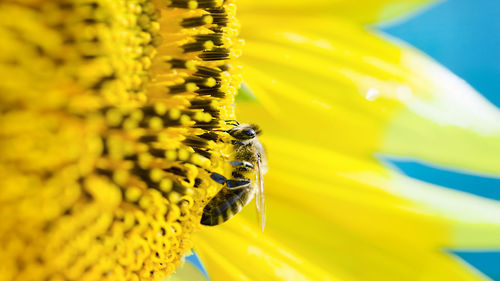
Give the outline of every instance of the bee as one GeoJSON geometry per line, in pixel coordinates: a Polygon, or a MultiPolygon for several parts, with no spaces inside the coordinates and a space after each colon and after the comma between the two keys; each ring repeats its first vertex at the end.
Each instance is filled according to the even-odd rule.
{"type": "Polygon", "coordinates": [[[249,124],[240,124],[236,121],[232,121],[232,128],[224,132],[228,133],[233,138],[231,141],[234,151],[234,160],[230,161],[231,166],[233,167],[231,179],[227,179],[223,176],[217,173],[212,173],[210,177],[216,182],[225,186],[211,199],[204,209],[201,220],[201,224],[211,226],[217,225],[226,221],[242,210],[253,198],[257,193],[256,203],[259,219],[259,223],[263,232],[265,224],[265,212],[264,181],[263,176],[267,171],[267,161],[263,146],[259,141],[257,136],[262,132],[257,125],[249,124]]]}

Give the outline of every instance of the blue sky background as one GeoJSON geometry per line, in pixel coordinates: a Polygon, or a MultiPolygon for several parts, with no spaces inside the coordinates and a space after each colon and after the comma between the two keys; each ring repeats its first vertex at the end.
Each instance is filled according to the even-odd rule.
{"type": "Polygon", "coordinates": [[[396,24],[380,29],[384,32],[399,38],[420,49],[438,61],[460,77],[464,79],[493,103],[500,107],[500,84],[498,80],[500,73],[500,53],[498,49],[500,45],[500,0],[447,0],[432,6],[417,15],[396,24]]]}
{"type": "MultiPolygon", "coordinates": [[[[382,31],[409,43],[432,57],[440,63],[465,80],[481,93],[496,106],[500,108],[500,50],[500,0],[447,0],[433,6],[410,18],[390,25],[376,28],[382,31]]],[[[443,186],[495,200],[500,200],[500,178],[489,178],[451,171],[444,168],[437,168],[424,163],[384,157],[384,161],[388,162],[409,176],[443,186]]],[[[459,258],[467,262],[493,280],[500,280],[500,249],[488,251],[464,250],[449,250],[459,258]]]]}

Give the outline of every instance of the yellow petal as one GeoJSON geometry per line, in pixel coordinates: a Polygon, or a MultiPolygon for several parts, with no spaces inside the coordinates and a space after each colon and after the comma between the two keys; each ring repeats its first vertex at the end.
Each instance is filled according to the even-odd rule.
{"type": "Polygon", "coordinates": [[[316,16],[320,16],[324,15],[329,17],[333,16],[340,17],[361,23],[371,23],[386,20],[414,10],[430,3],[435,2],[434,0],[372,0],[368,1],[364,0],[314,0],[310,1],[290,0],[261,1],[251,0],[243,0],[239,2],[241,14],[252,14],[252,16],[260,14],[270,14],[283,16],[286,15],[295,15],[313,14],[316,16]]]}
{"type": "Polygon", "coordinates": [[[450,226],[449,235],[444,247],[449,248],[496,248],[500,247],[500,218],[496,215],[500,213],[500,205],[498,201],[470,195],[470,194],[450,189],[440,187],[407,178],[397,174],[392,174],[390,177],[393,183],[386,185],[390,192],[418,203],[418,205],[428,209],[428,212],[436,215],[450,221],[449,226],[450,226]]]}
{"type": "Polygon", "coordinates": [[[262,125],[265,132],[271,131],[313,145],[323,146],[355,156],[372,157],[374,153],[394,154],[418,158],[439,164],[486,173],[500,173],[500,165],[496,165],[500,154],[500,112],[464,82],[420,53],[406,46],[397,46],[357,26],[340,19],[309,18],[305,21],[292,22],[284,19],[283,24],[267,16],[262,16],[256,21],[243,21],[243,36],[247,41],[244,59],[244,78],[265,110],[257,105],[244,103],[238,108],[240,117],[262,125]]]}
{"type": "Polygon", "coordinates": [[[200,234],[203,238],[196,241],[198,250],[200,251],[201,255],[207,262],[207,266],[211,280],[341,280],[298,255],[275,240],[262,237],[259,228],[255,228],[250,225],[243,219],[238,219],[227,223],[227,226],[214,229],[208,229],[200,234]]]}
{"type": "Polygon", "coordinates": [[[484,280],[443,251],[450,247],[469,247],[500,246],[500,221],[491,214],[499,213],[499,204],[463,195],[458,192],[444,190],[400,176],[394,176],[376,163],[365,160],[360,160],[324,149],[316,148],[280,137],[272,137],[268,135],[263,141],[268,145],[271,169],[266,177],[268,205],[268,223],[265,233],[260,233],[253,209],[248,208],[239,216],[219,227],[207,229],[198,234],[196,241],[197,249],[206,262],[212,280],[228,280],[229,276],[235,280],[449,280],[484,280]],[[474,230],[468,241],[461,240],[463,231],[474,230]],[[481,242],[484,238],[479,230],[489,230],[489,242],[481,242]],[[482,205],[481,209],[477,209],[478,204],[482,205]]]}

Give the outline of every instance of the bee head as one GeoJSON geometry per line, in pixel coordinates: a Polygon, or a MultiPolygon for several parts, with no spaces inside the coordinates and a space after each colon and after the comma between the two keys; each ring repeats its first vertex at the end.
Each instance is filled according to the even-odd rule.
{"type": "Polygon", "coordinates": [[[236,139],[241,140],[249,140],[254,138],[261,133],[261,132],[260,128],[256,125],[252,124],[242,124],[232,128],[227,131],[230,135],[236,139]]]}

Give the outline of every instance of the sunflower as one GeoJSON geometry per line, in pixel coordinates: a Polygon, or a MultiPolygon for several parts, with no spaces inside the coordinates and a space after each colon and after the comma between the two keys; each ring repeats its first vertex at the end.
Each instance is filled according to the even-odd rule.
{"type": "Polygon", "coordinates": [[[440,189],[390,172],[372,157],[377,152],[413,156],[443,164],[490,173],[499,172],[495,163],[499,140],[498,112],[479,98],[475,92],[458,79],[409,47],[397,47],[363,29],[360,25],[388,18],[416,6],[419,2],[371,1],[362,7],[351,1],[276,2],[242,1],[238,5],[245,47],[240,39],[234,1],[200,0],[138,1],[44,1],[6,1],[0,4],[0,72],[3,78],[0,84],[0,193],[2,221],[0,228],[0,280],[157,280],[174,272],[185,253],[193,247],[202,256],[212,280],[477,280],[481,278],[439,249],[458,247],[498,247],[499,221],[492,214],[498,212],[498,204],[440,189]],[[220,227],[200,227],[204,205],[223,187],[210,178],[215,173],[230,177],[233,149],[225,120],[236,119],[262,125],[271,168],[265,182],[268,187],[269,222],[264,235],[259,229],[250,208],[220,227]],[[250,101],[240,103],[237,116],[232,105],[243,76],[250,101]]]}

